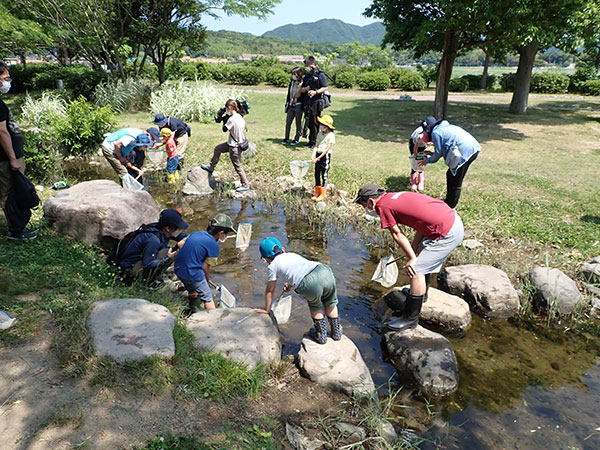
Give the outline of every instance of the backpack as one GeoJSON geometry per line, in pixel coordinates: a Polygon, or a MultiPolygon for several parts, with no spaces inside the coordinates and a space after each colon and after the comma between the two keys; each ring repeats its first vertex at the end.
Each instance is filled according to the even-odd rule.
{"type": "Polygon", "coordinates": [[[28,177],[19,171],[12,171],[12,184],[11,191],[9,191],[9,196],[12,192],[17,205],[21,207],[23,210],[35,208],[41,203],[35,187],[28,177]]]}
{"type": "Polygon", "coordinates": [[[132,231],[128,233],[122,238],[118,242],[108,255],[108,262],[113,264],[118,265],[122,262],[124,254],[128,247],[135,237],[142,233],[152,233],[158,237],[158,231],[152,225],[143,224],[136,230],[132,231]]]}

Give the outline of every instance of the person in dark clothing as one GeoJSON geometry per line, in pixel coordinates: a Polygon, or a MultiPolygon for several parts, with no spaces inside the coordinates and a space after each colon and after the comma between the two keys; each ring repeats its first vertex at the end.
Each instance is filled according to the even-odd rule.
{"type": "MultiPolygon", "coordinates": [[[[28,240],[37,238],[35,231],[21,226],[18,227],[10,221],[10,213],[7,213],[6,204],[9,192],[13,184],[13,172],[20,171],[23,175],[25,170],[25,165],[22,134],[18,125],[13,119],[12,115],[7,105],[0,98],[0,202],[6,218],[8,226],[8,231],[6,237],[10,239],[28,240]]],[[[0,61],[0,94],[4,94],[8,93],[11,87],[11,80],[8,67],[4,62],[0,61]]]]}
{"type": "Polygon", "coordinates": [[[317,118],[321,116],[323,109],[323,103],[322,98],[323,94],[328,88],[327,76],[316,66],[316,60],[314,56],[309,56],[303,61],[308,71],[304,77],[302,85],[301,93],[308,95],[308,110],[309,118],[308,122],[309,130],[309,141],[306,147],[315,147],[319,125],[317,118]]]}
{"type": "Polygon", "coordinates": [[[173,117],[170,117],[163,114],[156,114],[153,123],[158,126],[159,129],[166,127],[170,129],[174,134],[174,139],[177,146],[177,153],[179,157],[179,167],[182,168],[186,149],[188,145],[188,139],[191,134],[191,129],[189,125],[182,121],[173,117]]]}
{"type": "Polygon", "coordinates": [[[119,264],[119,269],[125,274],[128,284],[137,278],[149,284],[156,280],[172,262],[178,251],[168,247],[170,240],[181,241],[188,235],[181,230],[187,229],[189,225],[184,221],[180,213],[173,209],[165,209],[160,214],[158,222],[149,224],[147,231],[138,234],[127,247],[119,264]]]}

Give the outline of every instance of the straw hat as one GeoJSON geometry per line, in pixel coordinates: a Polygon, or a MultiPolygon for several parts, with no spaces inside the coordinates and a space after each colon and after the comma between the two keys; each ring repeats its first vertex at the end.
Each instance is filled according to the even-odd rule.
{"type": "Polygon", "coordinates": [[[317,121],[322,124],[333,130],[335,128],[333,125],[333,118],[329,115],[324,115],[322,116],[317,118],[317,121]]]}

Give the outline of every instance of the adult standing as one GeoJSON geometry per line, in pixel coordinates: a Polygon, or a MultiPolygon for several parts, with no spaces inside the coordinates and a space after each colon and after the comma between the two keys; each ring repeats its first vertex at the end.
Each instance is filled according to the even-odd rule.
{"type": "Polygon", "coordinates": [[[225,104],[225,108],[220,110],[215,119],[218,122],[223,122],[223,132],[229,132],[229,136],[227,141],[218,145],[214,149],[213,156],[209,164],[202,164],[201,168],[212,174],[219,161],[221,154],[228,152],[234,168],[239,177],[241,185],[235,190],[240,192],[249,190],[249,184],[248,179],[241,163],[241,153],[240,144],[246,140],[245,131],[245,120],[241,114],[237,103],[235,99],[228,99],[225,104]]]}
{"type": "MultiPolygon", "coordinates": [[[[0,97],[0,149],[0,183],[1,205],[4,211],[8,226],[7,238],[12,239],[20,239],[25,240],[37,238],[35,231],[24,227],[17,227],[16,223],[11,222],[10,215],[7,211],[6,205],[10,189],[13,187],[13,172],[19,172],[24,175],[25,166],[22,134],[18,125],[13,119],[12,115],[8,107],[0,97]]],[[[7,94],[11,87],[11,80],[8,67],[4,62],[0,61],[0,94],[7,94]]]]}
{"type": "Polygon", "coordinates": [[[188,145],[188,139],[191,134],[191,127],[186,123],[176,118],[159,113],[155,115],[154,124],[161,128],[167,127],[174,133],[174,137],[177,148],[177,153],[179,156],[179,167],[183,167],[184,156],[188,145]]]}
{"type": "Polygon", "coordinates": [[[298,145],[302,130],[303,99],[308,96],[301,93],[303,77],[300,67],[294,67],[291,71],[291,80],[288,89],[285,107],[286,115],[286,119],[285,136],[282,144],[298,145]],[[290,142],[289,137],[290,137],[291,125],[295,118],[296,130],[294,140],[290,142]]]}
{"type": "Polygon", "coordinates": [[[101,145],[101,149],[104,156],[120,178],[128,174],[128,169],[132,169],[134,173],[143,174],[143,169],[137,167],[131,162],[127,160],[128,155],[137,147],[143,147],[138,150],[145,150],[146,147],[154,145],[148,133],[138,128],[126,128],[115,131],[107,136],[101,145]]]}
{"type": "Polygon", "coordinates": [[[445,120],[438,121],[435,117],[427,117],[422,123],[423,132],[428,135],[433,143],[435,149],[431,155],[427,157],[422,161],[421,166],[424,168],[426,164],[437,162],[440,157],[443,157],[448,169],[446,173],[447,183],[447,190],[446,197],[444,201],[450,208],[455,208],[458,203],[461,193],[463,180],[469,167],[479,154],[481,147],[477,140],[470,134],[460,127],[451,124],[445,120]]]}
{"type": "Polygon", "coordinates": [[[301,92],[308,94],[308,104],[309,118],[308,122],[309,130],[309,141],[306,147],[315,147],[319,125],[316,118],[320,117],[324,107],[323,98],[323,94],[328,88],[327,78],[324,72],[319,69],[316,64],[316,60],[314,56],[309,56],[303,60],[308,72],[304,77],[301,92]]]}
{"type": "Polygon", "coordinates": [[[410,289],[407,293],[405,305],[395,311],[395,315],[385,324],[388,328],[399,331],[417,326],[419,314],[427,291],[430,274],[439,272],[443,264],[453,250],[461,243],[464,233],[463,223],[457,212],[440,200],[416,192],[405,192],[387,193],[376,185],[368,183],[359,190],[355,202],[366,208],[368,214],[379,215],[382,229],[388,229],[394,240],[409,258],[404,267],[410,279],[410,289]],[[415,229],[415,234],[411,242],[401,231],[398,225],[404,225],[415,229]]]}

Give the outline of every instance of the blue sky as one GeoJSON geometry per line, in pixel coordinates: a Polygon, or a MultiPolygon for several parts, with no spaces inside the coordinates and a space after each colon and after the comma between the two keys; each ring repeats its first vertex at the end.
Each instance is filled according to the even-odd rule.
{"type": "Polygon", "coordinates": [[[362,14],[367,7],[371,5],[371,0],[284,0],[274,8],[273,13],[264,21],[254,18],[243,18],[235,16],[229,17],[220,14],[220,20],[215,20],[209,17],[203,18],[203,24],[210,30],[228,30],[251,33],[255,35],[261,35],[265,32],[286,24],[297,24],[305,22],[312,22],[326,18],[335,18],[354,25],[364,26],[374,22],[373,18],[365,18],[362,14]]]}

